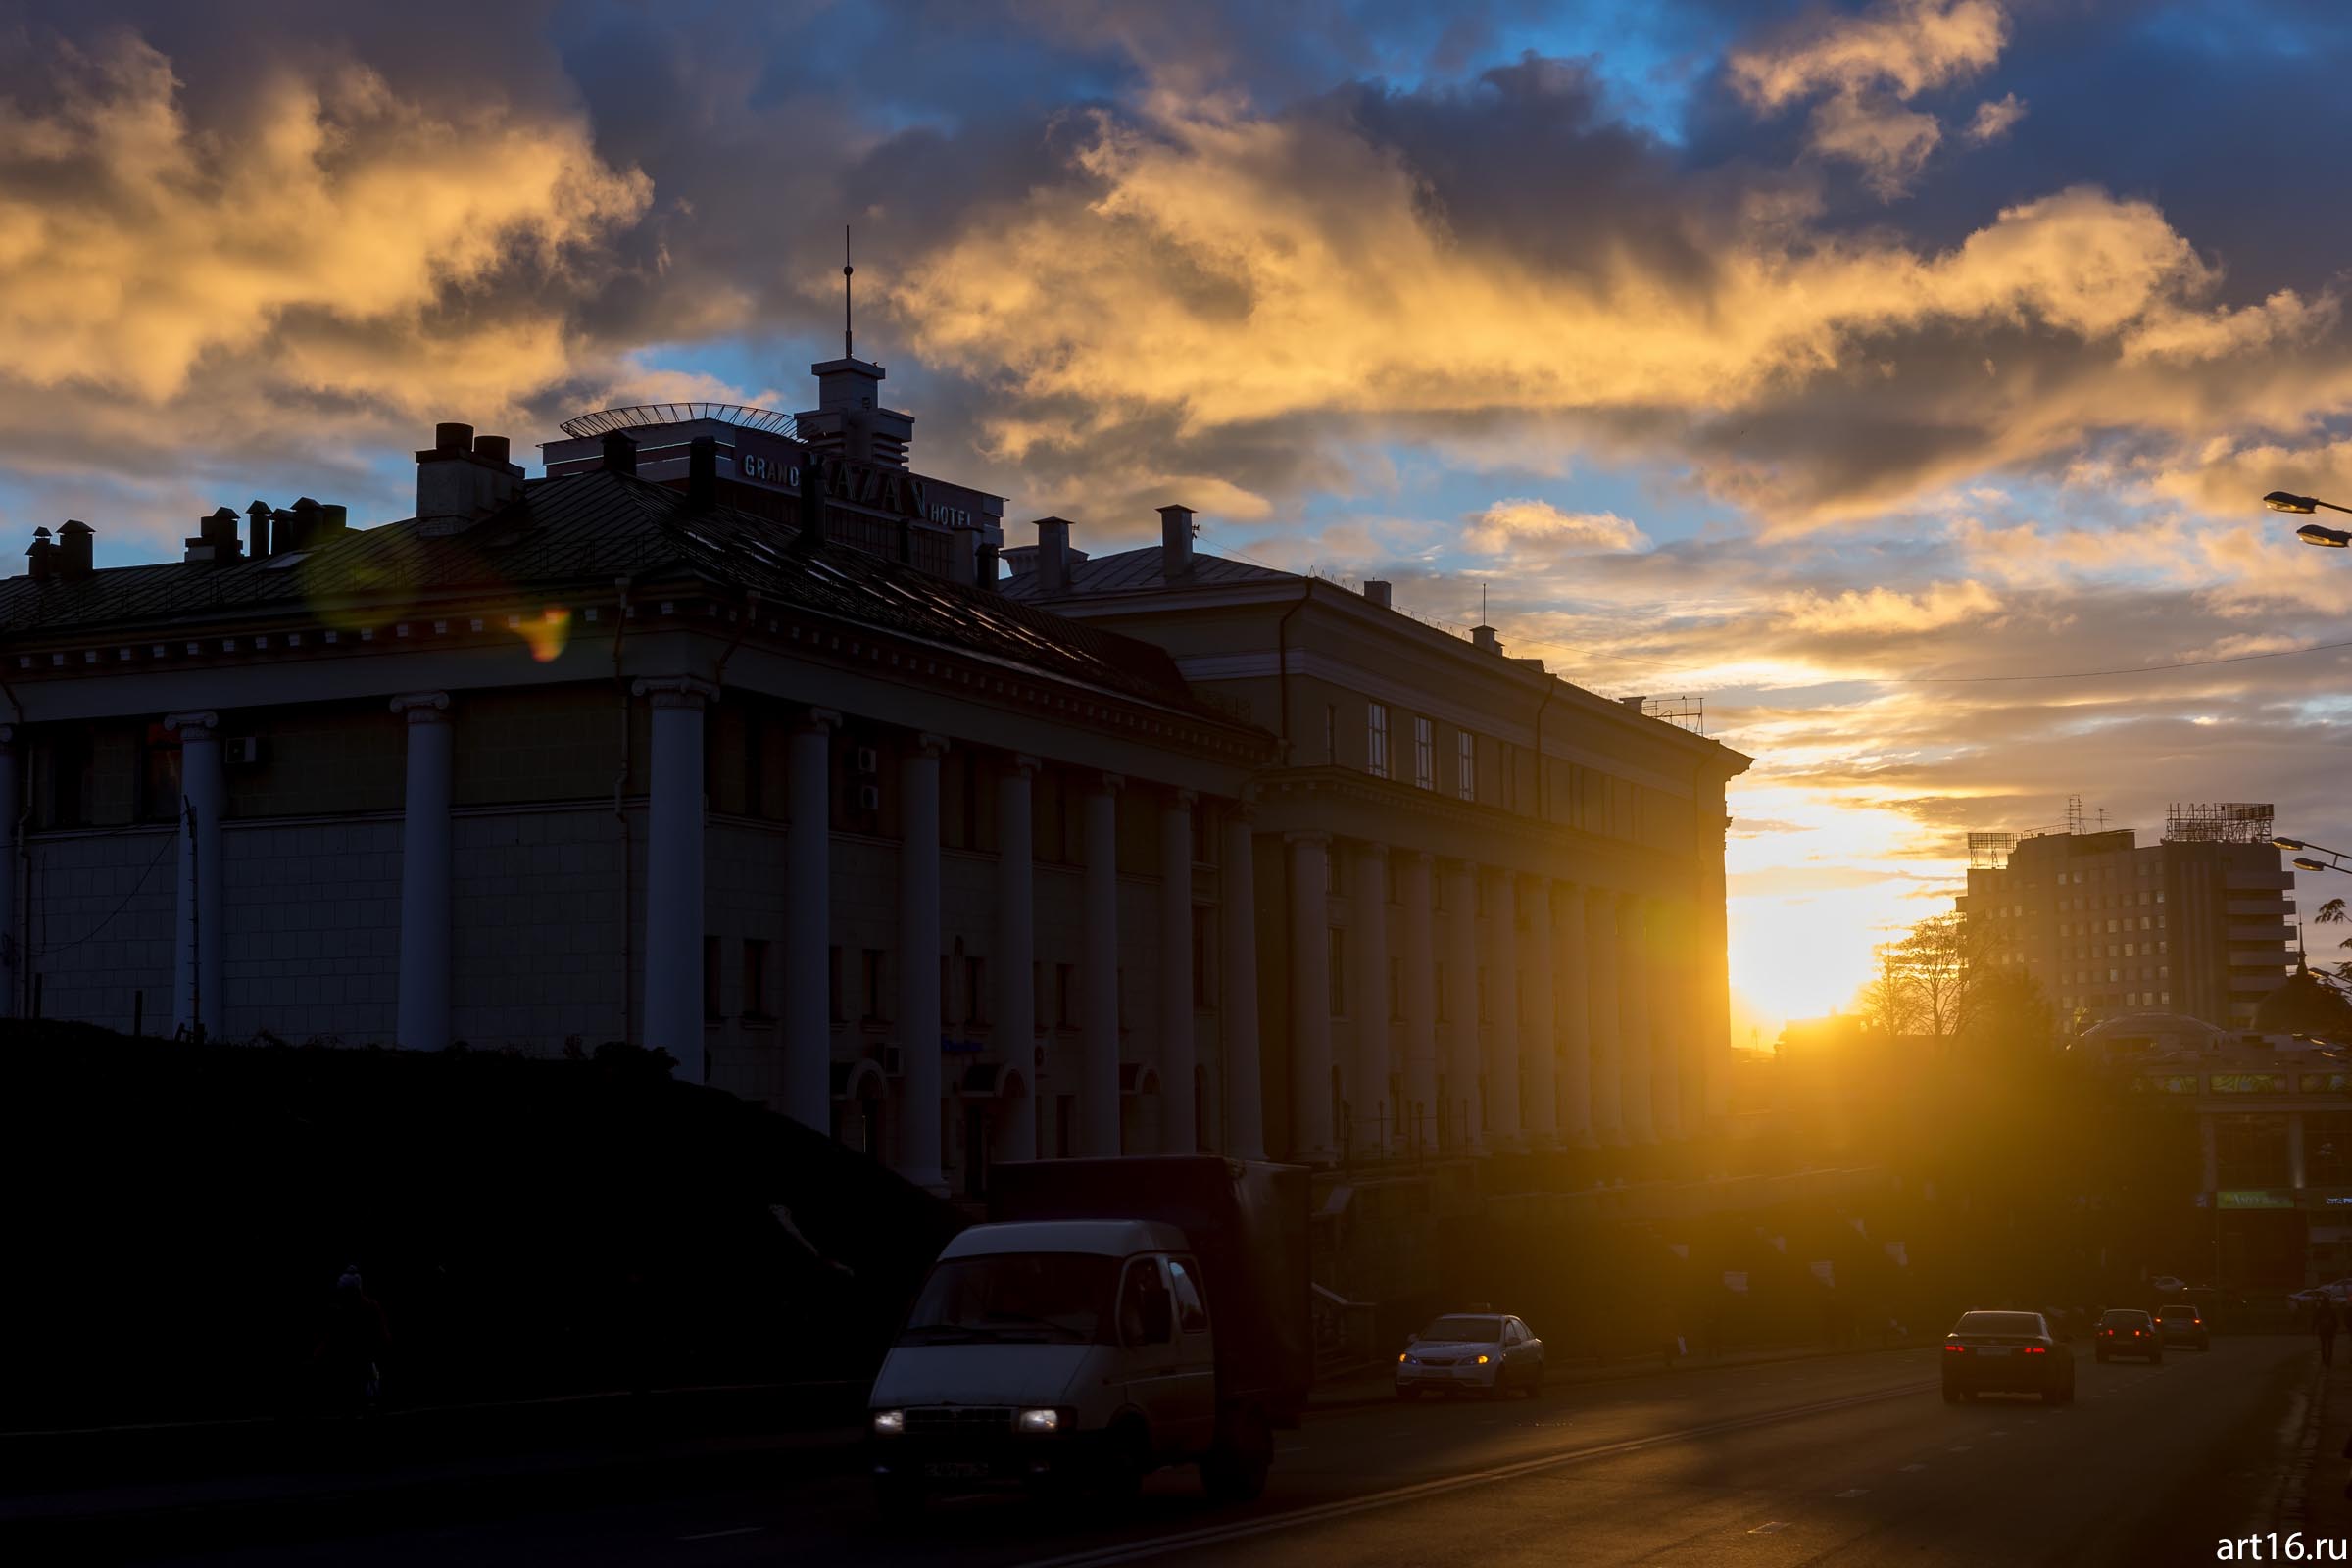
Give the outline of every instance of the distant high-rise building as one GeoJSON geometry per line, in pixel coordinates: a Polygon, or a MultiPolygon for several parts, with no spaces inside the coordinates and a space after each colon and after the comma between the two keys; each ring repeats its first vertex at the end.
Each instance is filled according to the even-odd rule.
{"type": "Polygon", "coordinates": [[[2176,807],[2159,843],[2139,845],[2132,830],[2048,832],[2020,838],[2001,863],[1971,866],[1962,911],[1986,934],[1994,962],[2021,967],[2034,978],[2071,1030],[2131,1012],[2180,1012],[2233,1031],[2253,1028],[2257,1004],[2291,972],[2289,896],[2294,879],[2270,842],[2270,806],[2176,807]]]}

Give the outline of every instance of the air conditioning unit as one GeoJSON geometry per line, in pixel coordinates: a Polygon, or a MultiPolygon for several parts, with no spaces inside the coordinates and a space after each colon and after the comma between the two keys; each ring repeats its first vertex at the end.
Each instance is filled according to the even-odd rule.
{"type": "Polygon", "coordinates": [[[858,787],[857,798],[858,808],[863,811],[877,811],[880,806],[880,796],[878,785],[866,784],[858,787]]]}
{"type": "Polygon", "coordinates": [[[262,761],[262,743],[258,737],[232,737],[220,742],[221,757],[224,766],[256,766],[262,761]]]}
{"type": "Polygon", "coordinates": [[[879,760],[876,749],[868,746],[858,746],[855,752],[855,772],[865,775],[871,775],[878,772],[879,760]]]}

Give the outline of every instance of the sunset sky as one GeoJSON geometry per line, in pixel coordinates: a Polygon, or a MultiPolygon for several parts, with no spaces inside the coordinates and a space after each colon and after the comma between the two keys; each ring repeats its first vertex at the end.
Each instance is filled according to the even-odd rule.
{"type": "Polygon", "coordinates": [[[1906,0],[1868,4],[1018,3],[44,4],[0,5],[0,511],[13,540],[75,515],[98,527],[101,564],[166,558],[214,507],[314,494],[374,523],[412,511],[411,454],[441,418],[540,442],[571,412],[671,396],[806,407],[808,362],[838,353],[841,226],[857,226],[859,351],[888,365],[893,403],[917,416],[916,466],[1006,495],[1009,543],[1054,512],[1092,549],[1155,537],[1157,504],[1198,507],[1205,548],[1345,578],[1391,577],[1400,609],[1466,628],[1485,586],[1508,647],[1604,694],[1704,693],[1708,730],[1759,760],[1736,790],[1730,853],[1736,1044],[1847,1001],[1886,929],[1950,906],[1967,829],[2055,825],[2069,796],[2149,831],[2171,801],[2275,800],[2284,832],[2352,848],[2341,793],[2352,650],[2242,659],[2352,639],[2352,556],[2304,549],[2257,498],[2280,486],[2352,502],[2352,332],[2341,318],[2352,211],[2341,199],[2352,10],[2335,3],[1906,0]]]}

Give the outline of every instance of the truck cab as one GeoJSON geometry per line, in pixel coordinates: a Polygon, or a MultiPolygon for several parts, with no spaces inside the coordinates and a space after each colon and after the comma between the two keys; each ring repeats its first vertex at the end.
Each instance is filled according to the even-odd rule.
{"type": "Polygon", "coordinates": [[[885,1509],[918,1499],[927,1490],[991,1482],[1070,1483],[1129,1494],[1154,1469],[1197,1462],[1212,1494],[1245,1500],[1261,1491],[1272,1451],[1271,1427],[1296,1419],[1304,1368],[1303,1185],[1269,1167],[1186,1157],[999,1167],[1000,1184],[1017,1216],[971,1227],[949,1242],[930,1271],[882,1365],[869,1400],[872,1465],[885,1509]]]}

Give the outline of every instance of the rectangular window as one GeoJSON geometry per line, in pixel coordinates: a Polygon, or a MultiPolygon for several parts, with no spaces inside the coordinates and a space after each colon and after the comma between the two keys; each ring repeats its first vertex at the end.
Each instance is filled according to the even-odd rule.
{"type": "Polygon", "coordinates": [[[1336,926],[1327,928],[1328,974],[1327,979],[1329,1015],[1335,1018],[1345,1017],[1348,1013],[1347,1004],[1345,930],[1336,926]]]}
{"type": "Polygon", "coordinates": [[[704,1010],[707,1021],[717,1021],[721,1016],[721,972],[722,968],[721,938],[707,935],[704,940],[703,970],[704,1010]]]}
{"type": "Polygon", "coordinates": [[[885,954],[882,950],[866,949],[861,952],[861,983],[862,1004],[861,1021],[868,1024],[878,1024],[887,1021],[884,1000],[886,989],[885,954]]]}
{"type": "Polygon", "coordinates": [[[1056,1095],[1054,1105],[1054,1141],[1057,1157],[1068,1158],[1072,1152],[1072,1129],[1075,1096],[1068,1094],[1056,1095]]]}
{"type": "Polygon", "coordinates": [[[836,945],[828,947],[827,980],[828,984],[828,1017],[833,1024],[838,1025],[846,1022],[843,1002],[843,971],[841,947],[836,945]]]}
{"type": "Polygon", "coordinates": [[[1500,794],[1499,804],[1503,808],[1515,810],[1518,806],[1518,761],[1516,748],[1508,743],[1500,743],[1498,782],[1500,794]]]}
{"type": "Polygon", "coordinates": [[[1489,1021],[1491,1017],[1488,979],[1488,969],[1481,965],[1476,971],[1476,993],[1477,1020],[1482,1023],[1489,1021]]]}
{"type": "Polygon", "coordinates": [[[1457,731],[1457,796],[1464,800],[1477,800],[1476,763],[1476,738],[1470,731],[1457,731]]]}
{"type": "Polygon", "coordinates": [[[1339,761],[1337,751],[1337,725],[1336,705],[1326,704],[1324,711],[1324,748],[1328,763],[1336,766],[1339,761]]]}
{"type": "Polygon", "coordinates": [[[181,799],[180,769],[181,750],[175,735],[160,721],[148,724],[142,744],[138,816],[143,821],[175,821],[179,815],[181,799]]]}
{"type": "Polygon", "coordinates": [[[763,940],[746,939],[743,944],[743,1004],[741,1010],[745,1019],[765,1020],[769,1017],[765,986],[768,944],[763,940]]]}
{"type": "Polygon", "coordinates": [[[1436,1018],[1439,1022],[1450,1022],[1450,1000],[1448,994],[1446,966],[1441,962],[1433,965],[1433,996],[1436,1018]]]}
{"type": "Polygon", "coordinates": [[[743,796],[742,810],[745,815],[764,816],[765,781],[764,758],[765,734],[759,713],[747,710],[744,718],[742,782],[743,796]]]}
{"type": "Polygon", "coordinates": [[[1414,782],[1417,788],[1434,791],[1434,722],[1426,717],[1415,717],[1415,760],[1414,782]]]}
{"type": "Polygon", "coordinates": [[[1078,1002],[1074,965],[1058,962],[1054,967],[1054,981],[1055,989],[1054,1017],[1056,1028],[1066,1030],[1074,1027],[1078,1002]]]}
{"type": "Polygon", "coordinates": [[[1403,959],[1393,956],[1389,961],[1388,989],[1389,1001],[1388,1006],[1389,1016],[1393,1022],[1403,1019],[1403,959]]]}
{"type": "Polygon", "coordinates": [[[1388,777],[1390,772],[1389,754],[1389,710],[1384,704],[1372,703],[1367,705],[1367,771],[1378,777],[1388,777]]]}
{"type": "Polygon", "coordinates": [[[1191,912],[1191,976],[1192,1000],[1196,1008],[1208,1008],[1214,1004],[1214,981],[1209,960],[1210,949],[1215,937],[1210,908],[1204,906],[1195,906],[1191,912]]]}

